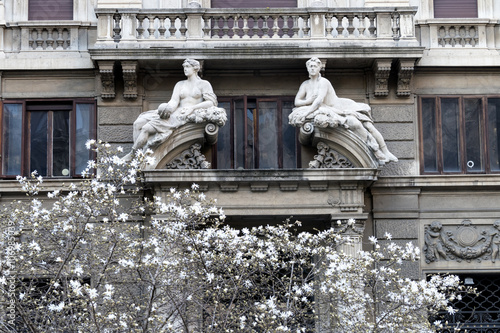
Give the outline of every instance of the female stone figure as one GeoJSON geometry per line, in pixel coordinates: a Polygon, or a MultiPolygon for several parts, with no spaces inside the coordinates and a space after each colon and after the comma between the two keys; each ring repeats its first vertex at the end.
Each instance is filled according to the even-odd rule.
{"type": "Polygon", "coordinates": [[[338,97],[330,81],[320,75],[321,62],[318,58],[314,57],[305,62],[309,73],[310,79],[302,83],[296,96],[295,101],[295,107],[289,117],[289,123],[295,126],[302,126],[305,122],[310,122],[319,127],[332,127],[343,126],[350,129],[364,140],[374,152],[375,156],[382,161],[395,161],[399,160],[387,149],[384,139],[378,130],[374,127],[371,115],[371,110],[370,106],[364,103],[358,103],[350,99],[338,97]]]}
{"type": "Polygon", "coordinates": [[[195,123],[208,122],[212,122],[220,126],[225,124],[227,117],[224,109],[217,107],[217,98],[213,91],[211,84],[207,81],[202,79],[197,75],[200,68],[200,63],[193,59],[188,58],[183,62],[184,73],[188,79],[177,82],[173,90],[172,96],[169,102],[160,104],[157,110],[152,110],[142,113],[135,121],[133,127],[133,133],[134,143],[131,152],[124,159],[131,159],[136,149],[153,148],[167,140],[174,130],[189,122],[195,123]]]}

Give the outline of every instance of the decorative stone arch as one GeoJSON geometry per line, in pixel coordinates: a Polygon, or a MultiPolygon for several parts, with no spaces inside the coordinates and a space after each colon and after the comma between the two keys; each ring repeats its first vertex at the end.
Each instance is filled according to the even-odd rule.
{"type": "MultiPolygon", "coordinates": [[[[164,142],[154,149],[152,157],[156,160],[154,164],[148,165],[143,169],[147,170],[162,169],[167,169],[170,163],[177,159],[183,159],[187,155],[194,150],[198,150],[203,147],[205,143],[212,145],[216,143],[218,134],[219,126],[212,123],[187,123],[174,131],[164,142]]],[[[198,158],[192,161],[188,161],[190,167],[186,166],[185,168],[197,168],[195,169],[209,168],[210,164],[206,161],[204,156],[200,154],[198,158]]]]}
{"type": "Polygon", "coordinates": [[[381,166],[381,162],[379,162],[365,142],[364,142],[355,134],[351,131],[342,127],[332,128],[319,128],[310,123],[305,123],[300,129],[299,141],[304,145],[310,145],[317,147],[322,142],[335,151],[343,156],[351,163],[353,168],[363,168],[376,169],[381,166]]]}

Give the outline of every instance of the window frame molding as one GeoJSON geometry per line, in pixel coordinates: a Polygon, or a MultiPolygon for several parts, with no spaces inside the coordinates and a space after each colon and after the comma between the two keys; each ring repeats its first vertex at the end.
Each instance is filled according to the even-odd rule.
{"type": "MultiPolygon", "coordinates": [[[[76,110],[77,104],[89,104],[93,106],[92,118],[90,120],[89,136],[95,140],[97,137],[97,100],[94,98],[88,98],[81,97],[77,98],[33,99],[6,99],[0,101],[0,127],[3,134],[4,129],[3,130],[4,104],[22,104],[22,126],[21,149],[21,156],[20,175],[25,176],[29,176],[30,164],[30,129],[28,104],[45,103],[61,104],[66,103],[71,104],[69,120],[69,134],[70,138],[69,147],[69,162],[70,168],[68,176],[54,176],[50,174],[53,172],[52,167],[48,167],[47,171],[48,175],[44,175],[43,178],[57,179],[82,178],[82,175],[76,173],[76,121],[76,110]]],[[[12,179],[18,175],[5,175],[3,172],[3,162],[0,166],[0,179],[12,179]]],[[[0,153],[3,154],[3,135],[0,136],[0,153]]],[[[53,141],[47,151],[47,155],[52,152],[53,146],[53,141]]],[[[96,158],[95,152],[90,152],[90,159],[96,158]]],[[[48,155],[47,164],[49,165],[52,160],[48,155]]],[[[3,155],[0,155],[0,162],[3,157],[3,155]]]]}
{"type": "Polygon", "coordinates": [[[418,105],[417,109],[418,124],[419,164],[420,175],[469,175],[492,174],[500,174],[500,171],[491,171],[489,148],[488,142],[489,136],[487,102],[490,98],[500,98],[500,95],[479,95],[467,94],[447,95],[443,94],[431,95],[418,95],[418,105]],[[453,172],[444,171],[443,162],[442,121],[441,99],[446,99],[457,98],[459,107],[458,122],[459,133],[458,134],[460,146],[458,150],[459,154],[459,163],[461,171],[453,172]],[[465,118],[464,120],[465,110],[464,101],[467,99],[480,99],[482,103],[480,116],[481,120],[480,124],[482,131],[481,136],[482,162],[485,168],[481,171],[467,171],[466,153],[465,118]],[[432,99],[435,101],[434,115],[436,120],[435,128],[436,140],[436,159],[437,171],[425,171],[424,149],[423,116],[422,110],[423,104],[422,99],[432,99]]]}

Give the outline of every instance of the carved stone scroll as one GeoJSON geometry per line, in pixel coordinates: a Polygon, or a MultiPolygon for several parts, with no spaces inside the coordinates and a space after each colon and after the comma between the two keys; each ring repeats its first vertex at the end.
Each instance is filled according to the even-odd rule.
{"type": "Polygon", "coordinates": [[[413,76],[415,60],[413,59],[407,60],[409,59],[400,59],[398,63],[398,77],[397,92],[397,96],[402,97],[410,96],[411,92],[411,83],[413,76]]]}
{"type": "Polygon", "coordinates": [[[374,95],[378,97],[383,97],[388,96],[389,92],[388,82],[391,69],[392,59],[378,59],[374,61],[373,70],[375,74],[375,80],[374,95]]]}
{"type": "Polygon", "coordinates": [[[105,99],[110,99],[115,97],[114,71],[114,61],[99,61],[98,63],[101,80],[101,97],[105,99]]]}
{"type": "Polygon", "coordinates": [[[122,67],[124,82],[124,92],[123,94],[124,98],[134,99],[138,97],[137,88],[137,65],[138,67],[137,61],[122,61],[122,67]]]}
{"type": "Polygon", "coordinates": [[[166,169],[210,169],[211,165],[206,159],[204,155],[201,152],[201,144],[196,144],[190,145],[190,148],[181,152],[179,156],[173,159],[173,161],[166,165],[166,169]]]}
{"type": "Polygon", "coordinates": [[[324,142],[320,142],[317,144],[318,154],[314,156],[314,160],[309,163],[309,168],[326,168],[330,169],[345,168],[353,168],[354,166],[346,157],[332,149],[324,142]]]}
{"type": "Polygon", "coordinates": [[[447,225],[443,226],[440,221],[434,221],[429,225],[425,226],[424,233],[424,239],[425,243],[423,248],[426,263],[436,262],[441,260],[448,261],[455,261],[460,262],[464,260],[468,262],[475,260],[479,262],[483,260],[490,260],[494,263],[499,255],[500,243],[500,220],[495,221],[493,225],[473,225],[470,220],[465,220],[459,225],[447,225]]]}

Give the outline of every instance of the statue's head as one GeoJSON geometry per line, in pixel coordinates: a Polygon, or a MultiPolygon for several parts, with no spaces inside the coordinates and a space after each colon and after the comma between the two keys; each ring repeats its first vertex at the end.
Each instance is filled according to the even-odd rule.
{"type": "Polygon", "coordinates": [[[310,65],[310,64],[314,63],[318,65],[321,69],[322,64],[319,58],[315,57],[313,57],[309,59],[306,63],[306,67],[309,67],[310,65]]]}
{"type": "Polygon", "coordinates": [[[438,231],[442,229],[442,225],[441,222],[437,221],[433,221],[430,226],[431,230],[436,231],[438,231]]]}
{"type": "Polygon", "coordinates": [[[200,69],[200,65],[199,61],[196,60],[191,58],[187,58],[183,63],[183,66],[192,66],[197,73],[200,69]]]}
{"type": "Polygon", "coordinates": [[[496,220],[494,223],[493,227],[494,225],[494,229],[495,228],[500,230],[500,220],[496,220]]]}

